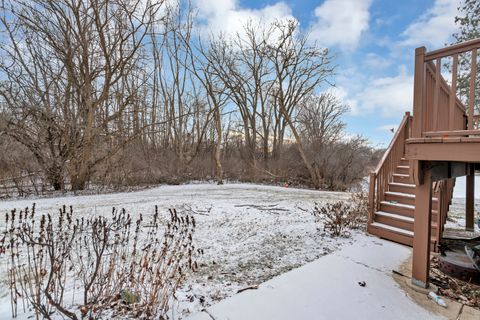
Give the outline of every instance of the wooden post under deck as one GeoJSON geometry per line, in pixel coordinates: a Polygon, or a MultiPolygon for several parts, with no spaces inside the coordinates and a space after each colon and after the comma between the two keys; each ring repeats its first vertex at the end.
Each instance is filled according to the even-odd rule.
{"type": "Polygon", "coordinates": [[[466,177],[466,207],[465,205],[466,211],[466,224],[465,226],[466,230],[470,230],[473,231],[474,229],[474,201],[475,179],[475,174],[472,166],[471,166],[467,176],[466,177]]]}
{"type": "MultiPolygon", "coordinates": [[[[431,227],[431,209],[432,187],[432,179],[430,169],[423,172],[423,183],[417,185],[415,195],[414,227],[413,250],[412,280],[412,284],[425,288],[428,288],[428,282],[430,263],[430,249],[431,227]]],[[[422,174],[420,171],[418,174],[422,174]]]]}

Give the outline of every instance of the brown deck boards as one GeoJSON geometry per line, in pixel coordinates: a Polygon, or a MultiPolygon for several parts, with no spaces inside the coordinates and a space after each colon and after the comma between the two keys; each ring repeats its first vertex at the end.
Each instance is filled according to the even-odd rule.
{"type": "Polygon", "coordinates": [[[448,138],[436,138],[424,138],[408,139],[406,142],[406,157],[411,160],[442,161],[478,162],[480,162],[480,138],[475,137],[471,138],[450,137],[448,138]]]}

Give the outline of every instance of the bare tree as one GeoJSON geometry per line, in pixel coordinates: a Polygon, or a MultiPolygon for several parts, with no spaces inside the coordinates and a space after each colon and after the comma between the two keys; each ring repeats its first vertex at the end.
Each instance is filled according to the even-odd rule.
{"type": "Polygon", "coordinates": [[[346,124],[343,122],[342,117],[349,111],[349,107],[338,100],[338,98],[331,93],[323,93],[319,95],[312,95],[303,100],[299,109],[297,120],[300,128],[299,131],[307,142],[315,145],[321,153],[323,145],[334,143],[338,141],[342,136],[346,124]]]}
{"type": "Polygon", "coordinates": [[[308,170],[315,188],[320,188],[321,184],[321,179],[307,155],[305,149],[301,136],[295,124],[295,117],[297,109],[301,102],[311,94],[333,74],[333,68],[330,63],[330,57],[327,49],[322,49],[314,45],[309,45],[308,36],[300,34],[297,21],[288,21],[285,23],[276,23],[273,32],[276,36],[274,40],[268,46],[268,56],[272,64],[275,71],[275,85],[273,93],[280,113],[288,125],[295,139],[297,147],[305,166],[308,170]]]}
{"type": "Polygon", "coordinates": [[[0,93],[9,111],[5,131],[30,149],[44,169],[56,189],[63,189],[63,175],[66,168],[69,172],[73,190],[84,189],[96,165],[106,156],[98,157],[94,151],[99,141],[101,131],[122,115],[132,99],[124,89],[128,82],[125,77],[134,69],[150,25],[163,2],[147,3],[140,0],[133,1],[121,0],[113,1],[101,0],[37,1],[12,0],[5,3],[8,13],[1,18],[1,23],[9,40],[1,43],[0,50],[3,57],[0,67],[4,80],[0,89],[0,93]],[[117,104],[115,110],[111,110],[112,101],[117,104]]]}
{"type": "Polygon", "coordinates": [[[2,178],[11,176],[20,193],[28,193],[26,182],[30,178],[37,193],[36,181],[48,181],[48,189],[64,190],[70,184],[75,191],[93,185],[116,187],[146,183],[168,183],[209,178],[213,172],[219,184],[226,178],[254,181],[283,181],[292,179],[318,188],[325,186],[342,188],[356,179],[362,170],[356,170],[347,177],[329,175],[330,168],[337,168],[338,154],[346,154],[355,149],[368,159],[371,151],[368,147],[358,149],[343,138],[344,126],[342,118],[347,108],[330,94],[318,94],[333,74],[329,52],[308,40],[308,35],[301,32],[296,21],[280,21],[270,24],[248,22],[239,33],[231,37],[213,35],[207,40],[195,33],[195,9],[187,2],[128,0],[41,0],[7,0],[2,3],[0,57],[0,136],[8,136],[8,143],[0,144],[0,148],[18,148],[15,157],[0,157],[0,165],[7,168],[2,178]],[[13,165],[17,157],[25,157],[21,164],[13,165]]]}
{"type": "Polygon", "coordinates": [[[271,67],[265,53],[265,49],[270,33],[269,28],[249,22],[245,25],[243,30],[232,39],[221,37],[212,43],[211,60],[216,73],[220,77],[229,93],[231,101],[237,108],[242,124],[245,143],[247,150],[247,160],[253,170],[257,169],[257,143],[259,128],[261,133],[260,137],[263,141],[264,158],[268,159],[270,125],[269,121],[268,100],[270,90],[273,84],[271,67]]]}
{"type": "Polygon", "coordinates": [[[225,83],[217,72],[215,66],[212,41],[207,48],[202,45],[202,39],[198,40],[199,45],[193,50],[189,43],[185,44],[190,48],[190,68],[203,87],[206,96],[210,111],[213,115],[213,126],[215,133],[215,144],[213,157],[215,162],[215,173],[217,184],[223,184],[223,180],[222,153],[222,139],[223,135],[222,118],[223,109],[227,103],[229,98],[229,94],[225,83]]]}
{"type": "Polygon", "coordinates": [[[300,106],[297,118],[297,122],[298,130],[304,142],[308,145],[308,149],[314,152],[309,152],[309,158],[313,160],[313,166],[319,179],[323,180],[325,176],[326,163],[328,163],[333,154],[328,147],[339,143],[344,136],[345,124],[342,119],[345,114],[350,109],[331,93],[324,93],[320,95],[312,95],[303,100],[300,106]]]}
{"type": "Polygon", "coordinates": [[[190,163],[198,153],[206,134],[211,117],[211,110],[207,107],[207,103],[199,91],[197,79],[190,66],[190,62],[197,62],[192,59],[191,46],[194,11],[188,6],[184,7],[178,4],[166,4],[166,19],[164,24],[159,26],[160,30],[155,30],[151,34],[152,46],[154,61],[154,82],[152,88],[156,103],[155,108],[159,108],[158,114],[165,124],[160,128],[163,134],[163,147],[167,149],[173,149],[176,157],[177,174],[181,172],[186,164],[190,163]]]}

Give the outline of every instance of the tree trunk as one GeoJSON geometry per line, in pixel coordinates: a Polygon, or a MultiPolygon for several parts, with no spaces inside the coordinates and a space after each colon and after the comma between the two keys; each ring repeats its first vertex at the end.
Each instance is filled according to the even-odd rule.
{"type": "Polygon", "coordinates": [[[51,184],[55,191],[63,191],[65,186],[64,185],[64,180],[62,171],[60,167],[59,166],[55,166],[46,170],[47,176],[47,181],[51,184]]]}
{"type": "Polygon", "coordinates": [[[215,106],[214,116],[215,120],[215,128],[217,136],[217,139],[215,147],[214,157],[216,169],[215,170],[216,178],[218,186],[223,184],[223,169],[221,161],[222,152],[221,148],[222,142],[222,130],[220,110],[219,106],[215,106]]]}
{"type": "Polygon", "coordinates": [[[314,167],[310,162],[304,150],[303,144],[300,136],[294,125],[291,120],[289,115],[285,112],[283,107],[281,107],[282,113],[284,113],[284,117],[292,132],[294,136],[296,141],[296,145],[302,159],[310,175],[312,183],[315,189],[320,189],[321,185],[321,182],[314,167]]]}
{"type": "Polygon", "coordinates": [[[90,169],[88,164],[90,160],[92,154],[93,142],[92,140],[93,136],[94,112],[92,107],[88,107],[87,110],[88,110],[86,120],[84,138],[84,142],[81,148],[81,152],[79,158],[78,172],[72,176],[71,183],[71,187],[73,191],[80,190],[84,190],[90,176],[90,169]]]}

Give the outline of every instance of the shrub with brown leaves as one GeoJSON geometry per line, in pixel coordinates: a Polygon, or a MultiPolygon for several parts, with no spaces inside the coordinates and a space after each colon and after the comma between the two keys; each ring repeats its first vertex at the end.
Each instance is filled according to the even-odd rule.
{"type": "Polygon", "coordinates": [[[321,205],[316,204],[314,208],[313,213],[318,223],[323,223],[323,228],[333,236],[349,236],[350,234],[349,229],[358,229],[362,228],[366,225],[368,213],[368,196],[362,192],[357,193],[353,193],[349,201],[339,201],[332,203],[328,203],[321,205]]]}

